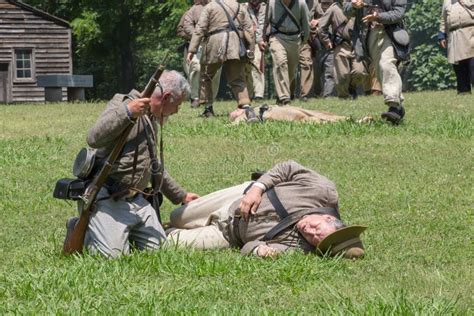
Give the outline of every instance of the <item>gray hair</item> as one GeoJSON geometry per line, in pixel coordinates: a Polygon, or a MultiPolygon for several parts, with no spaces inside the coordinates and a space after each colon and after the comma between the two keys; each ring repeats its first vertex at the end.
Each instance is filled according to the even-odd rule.
{"type": "Polygon", "coordinates": [[[331,220],[327,223],[332,224],[336,231],[337,230],[341,229],[347,226],[340,220],[336,218],[335,218],[331,220]]]}
{"type": "Polygon", "coordinates": [[[184,76],[180,73],[176,71],[172,70],[170,71],[164,71],[159,80],[161,86],[164,92],[169,92],[173,97],[182,101],[187,100],[190,96],[191,88],[188,82],[184,76]]]}

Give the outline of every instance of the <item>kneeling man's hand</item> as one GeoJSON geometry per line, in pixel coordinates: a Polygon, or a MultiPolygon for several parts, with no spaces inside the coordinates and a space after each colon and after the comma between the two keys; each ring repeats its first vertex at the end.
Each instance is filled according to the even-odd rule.
{"type": "Polygon", "coordinates": [[[239,206],[241,215],[244,220],[248,222],[249,214],[249,213],[253,215],[255,214],[260,204],[262,199],[263,189],[254,185],[251,188],[245,195],[242,199],[239,206]]]}
{"type": "Polygon", "coordinates": [[[185,204],[189,203],[190,202],[199,198],[200,196],[197,194],[193,193],[189,192],[191,193],[187,193],[185,197],[183,199],[182,203],[185,204]]]}

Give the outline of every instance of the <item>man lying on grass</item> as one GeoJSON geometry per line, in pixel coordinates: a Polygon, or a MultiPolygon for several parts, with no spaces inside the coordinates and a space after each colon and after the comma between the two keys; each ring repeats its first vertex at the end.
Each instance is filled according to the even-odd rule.
{"type": "MultiPolygon", "coordinates": [[[[323,111],[310,110],[291,106],[269,106],[265,104],[257,108],[252,112],[249,113],[247,109],[237,109],[229,114],[229,118],[232,124],[238,124],[243,122],[252,123],[260,121],[262,122],[269,121],[294,121],[320,124],[351,120],[350,117],[338,115],[329,112],[323,111]],[[258,120],[251,120],[254,113],[258,113],[258,120]]],[[[364,118],[357,120],[357,123],[369,123],[375,120],[370,116],[365,116],[364,118]]]]}
{"type": "Polygon", "coordinates": [[[347,258],[357,258],[365,255],[359,235],[367,228],[363,226],[345,226],[341,220],[338,209],[338,194],[334,183],[325,177],[293,161],[288,161],[276,165],[254,182],[249,182],[209,194],[178,208],[171,213],[170,222],[171,228],[167,230],[169,243],[201,249],[215,249],[233,247],[241,248],[242,254],[252,254],[262,257],[271,257],[289,250],[300,249],[307,253],[316,253],[320,255],[342,255],[347,258]]]}

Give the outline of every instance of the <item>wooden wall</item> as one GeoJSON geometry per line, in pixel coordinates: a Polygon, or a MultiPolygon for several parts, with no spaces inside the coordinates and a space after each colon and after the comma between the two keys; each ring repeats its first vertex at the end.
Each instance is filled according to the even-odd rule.
{"type": "MultiPolygon", "coordinates": [[[[10,69],[11,101],[16,102],[39,102],[44,101],[44,88],[36,86],[36,81],[25,83],[14,81],[13,65],[15,48],[32,48],[36,75],[49,74],[72,74],[71,37],[71,29],[68,27],[31,11],[5,0],[0,0],[0,63],[10,61],[10,69]]],[[[66,89],[63,89],[63,99],[67,100],[66,89]]]]}

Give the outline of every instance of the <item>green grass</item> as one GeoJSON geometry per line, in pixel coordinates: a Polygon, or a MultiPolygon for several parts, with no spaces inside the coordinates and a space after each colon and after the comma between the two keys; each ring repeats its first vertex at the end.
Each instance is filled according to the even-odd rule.
{"type": "MultiPolygon", "coordinates": [[[[293,159],[326,175],[338,185],[342,214],[346,222],[370,226],[363,237],[367,252],[366,258],[358,261],[323,259],[296,253],[273,260],[243,257],[235,250],[202,252],[170,249],[149,253],[137,253],[115,260],[87,256],[64,258],[60,253],[65,230],[64,221],[75,213],[75,206],[52,198],[52,190],[58,178],[70,176],[72,162],[77,151],[84,145],[87,131],[106,104],[61,104],[0,106],[0,313],[42,314],[46,313],[143,314],[385,314],[473,315],[474,283],[473,213],[474,203],[474,96],[457,96],[453,91],[406,94],[407,117],[404,124],[396,128],[382,123],[360,125],[349,122],[324,125],[277,123],[231,126],[224,116],[204,121],[186,104],[165,128],[166,165],[171,174],[186,188],[202,195],[246,180],[254,169],[264,170],[283,160],[293,159]]],[[[312,100],[303,107],[326,110],[359,118],[368,114],[378,117],[383,108],[381,96],[354,101],[312,100]]],[[[216,103],[216,112],[223,115],[232,110],[234,103],[216,103]]],[[[166,201],[163,208],[164,218],[168,217],[173,205],[166,201]]]]}

